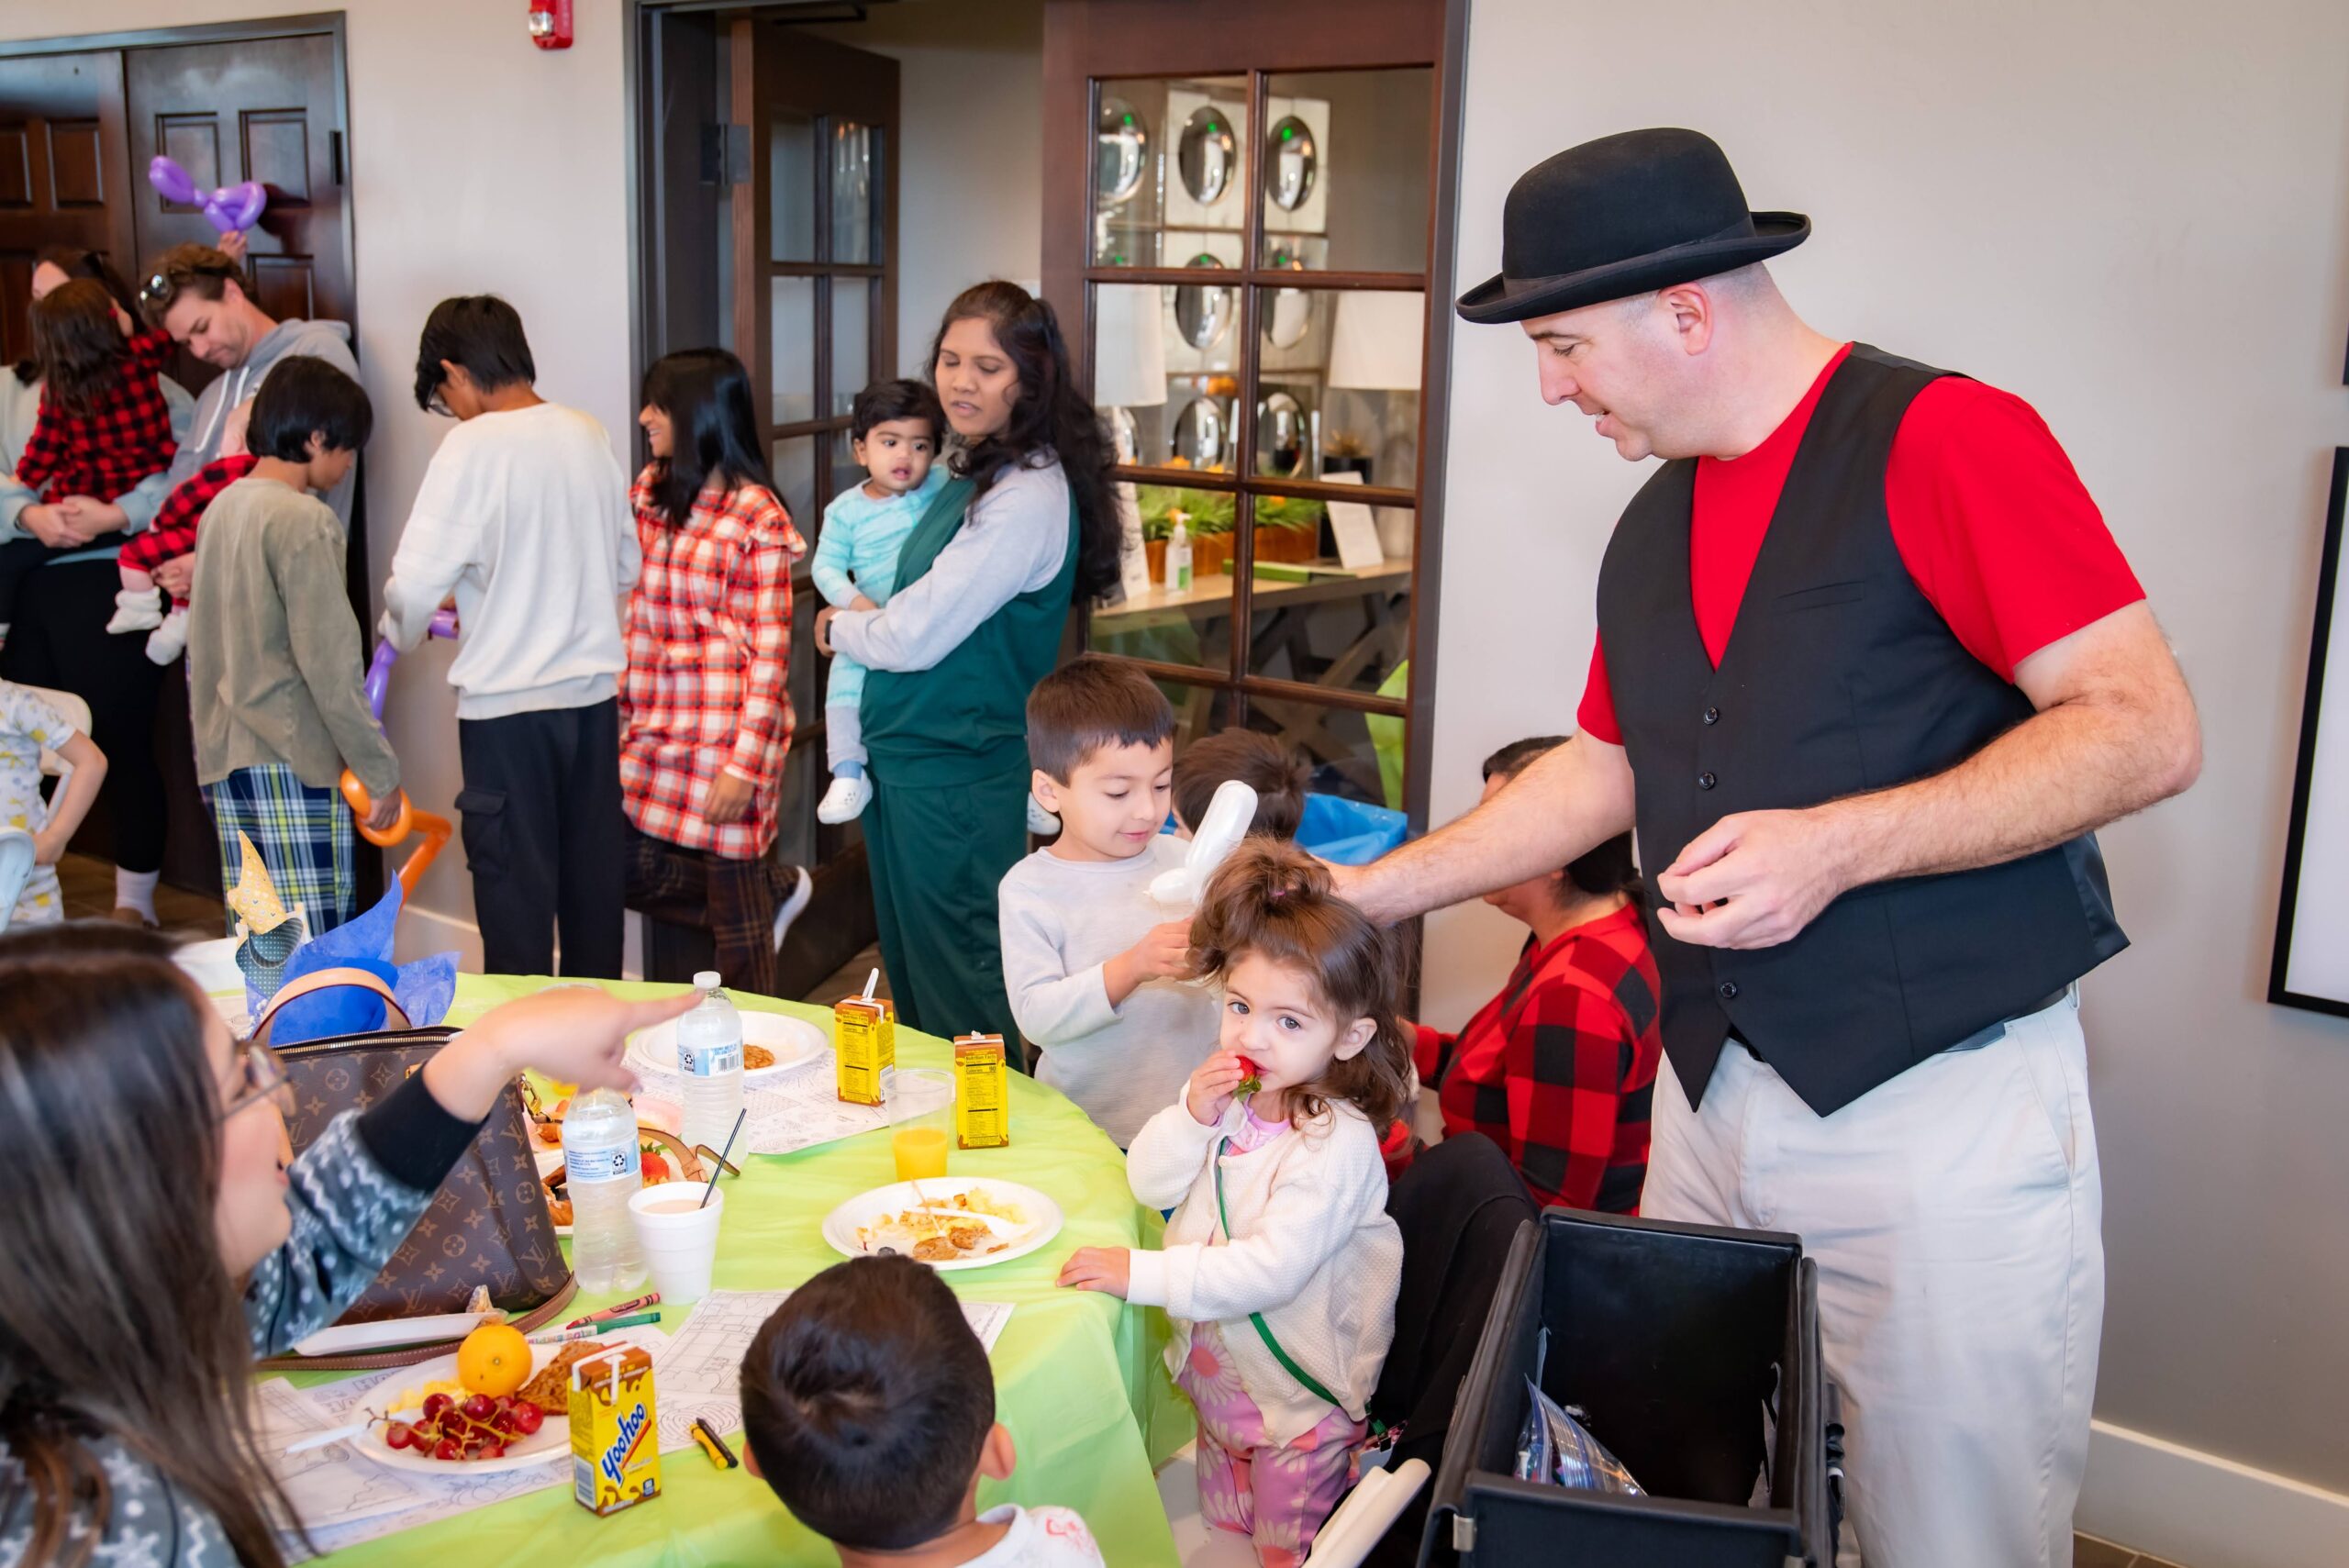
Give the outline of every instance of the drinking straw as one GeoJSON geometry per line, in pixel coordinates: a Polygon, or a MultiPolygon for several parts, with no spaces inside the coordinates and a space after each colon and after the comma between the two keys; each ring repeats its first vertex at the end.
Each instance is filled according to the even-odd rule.
{"type": "Polygon", "coordinates": [[[738,1115],[737,1120],[723,1150],[713,1165],[709,1181],[696,1209],[705,1207],[714,1191],[719,1173],[724,1168],[747,1118],[747,1104],[738,1115]]]}
{"type": "Polygon", "coordinates": [[[876,965],[870,973],[862,995],[862,999],[867,1002],[874,1000],[880,971],[876,965]]]}

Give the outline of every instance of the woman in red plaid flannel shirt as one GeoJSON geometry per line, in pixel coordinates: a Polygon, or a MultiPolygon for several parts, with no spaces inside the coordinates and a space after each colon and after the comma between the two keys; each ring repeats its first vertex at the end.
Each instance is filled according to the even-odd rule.
{"type": "Polygon", "coordinates": [[[773,995],[781,931],[807,899],[807,873],[772,862],[783,771],[795,720],[785,687],[791,629],[791,566],[807,549],[775,495],[759,446],[749,377],[735,356],[717,349],[671,353],[647,372],[640,419],[653,456],[631,493],[644,563],[624,621],[629,664],[620,684],[622,794],[629,822],[628,905],[651,917],[644,962],[647,979],[686,982],[711,959],[731,989],[773,995]]]}
{"type": "MultiPolygon", "coordinates": [[[[1623,1213],[1637,1213],[1650,1147],[1650,1096],[1661,1062],[1660,978],[1649,947],[1628,833],[1599,846],[1566,867],[1492,893],[1486,901],[1529,926],[1532,931],[1506,985],[1457,1035],[1417,1026],[1414,1065],[1439,1099],[1445,1134],[1481,1131],[1502,1147],[1538,1203],[1623,1213]]],[[[1483,764],[1487,799],[1564,737],[1515,741],[1483,764]]]]}

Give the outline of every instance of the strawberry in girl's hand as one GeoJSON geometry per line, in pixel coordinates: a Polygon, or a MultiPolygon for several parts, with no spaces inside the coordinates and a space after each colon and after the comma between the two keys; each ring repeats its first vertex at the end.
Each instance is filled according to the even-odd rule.
{"type": "Polygon", "coordinates": [[[1237,1059],[1244,1075],[1236,1086],[1234,1093],[1241,1095],[1252,1095],[1262,1088],[1261,1068],[1252,1059],[1241,1054],[1237,1059]]]}

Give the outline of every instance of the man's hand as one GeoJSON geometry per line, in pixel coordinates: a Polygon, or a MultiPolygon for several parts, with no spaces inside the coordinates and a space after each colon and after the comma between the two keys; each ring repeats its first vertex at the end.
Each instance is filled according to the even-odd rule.
{"type": "Polygon", "coordinates": [[[215,248],[240,267],[245,263],[249,249],[249,238],[245,230],[238,229],[219,234],[215,248]]]}
{"type": "Polygon", "coordinates": [[[168,559],[158,565],[152,574],[156,584],[174,599],[188,598],[191,593],[195,568],[194,552],[168,559]]]}
{"type": "Polygon", "coordinates": [[[1726,817],[1689,843],[1657,880],[1671,906],[1657,912],[1662,928],[1674,939],[1695,945],[1744,950],[1774,946],[1791,940],[1850,885],[1841,854],[1843,843],[1826,812],[1776,809],[1726,817]]]}
{"type": "Polygon", "coordinates": [[[1105,1293],[1125,1297],[1130,1287],[1130,1251],[1122,1248],[1085,1248],[1073,1254],[1065,1263],[1056,1282],[1063,1287],[1105,1293]]]}
{"type": "Polygon", "coordinates": [[[702,806],[702,815],[707,821],[714,825],[729,825],[743,820],[753,803],[756,787],[753,783],[722,768],[718,776],[706,792],[702,806]]]}
{"type": "Polygon", "coordinates": [[[365,826],[373,831],[379,833],[388,832],[397,822],[406,805],[405,793],[395,787],[389,795],[374,802],[373,808],[366,819],[365,826]]]}

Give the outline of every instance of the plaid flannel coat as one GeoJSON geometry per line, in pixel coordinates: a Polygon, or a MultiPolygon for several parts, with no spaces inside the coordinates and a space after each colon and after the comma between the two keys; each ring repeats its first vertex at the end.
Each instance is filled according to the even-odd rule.
{"type": "Polygon", "coordinates": [[[631,493],[644,565],[624,618],[628,664],[620,684],[622,790],[627,815],[642,832],[672,844],[742,861],[763,855],[776,836],[783,769],[795,721],[785,684],[791,634],[791,568],[807,549],[779,501],[764,487],[705,488],[682,527],[671,527],[654,508],[657,463],[640,475],[631,493]],[[713,825],[701,814],[704,798],[721,771],[730,771],[755,785],[751,809],[737,822],[713,825]]]}
{"type": "Polygon", "coordinates": [[[1539,1204],[1636,1213],[1649,1151],[1651,1095],[1663,1055],[1658,1024],[1661,985],[1640,909],[1632,906],[1571,929],[1537,948],[1530,940],[1504,989],[1455,1036],[1419,1026],[1415,1053],[1421,1080],[1437,1090],[1446,1132],[1481,1131],[1503,1147],[1539,1204]]]}
{"type": "Polygon", "coordinates": [[[116,379],[95,395],[93,407],[83,414],[66,414],[44,390],[33,431],[27,439],[16,471],[20,484],[52,499],[79,495],[112,502],[150,475],[169,468],[176,450],[169,408],[159,377],[175,347],[168,334],[158,328],[129,339],[116,379]]]}

